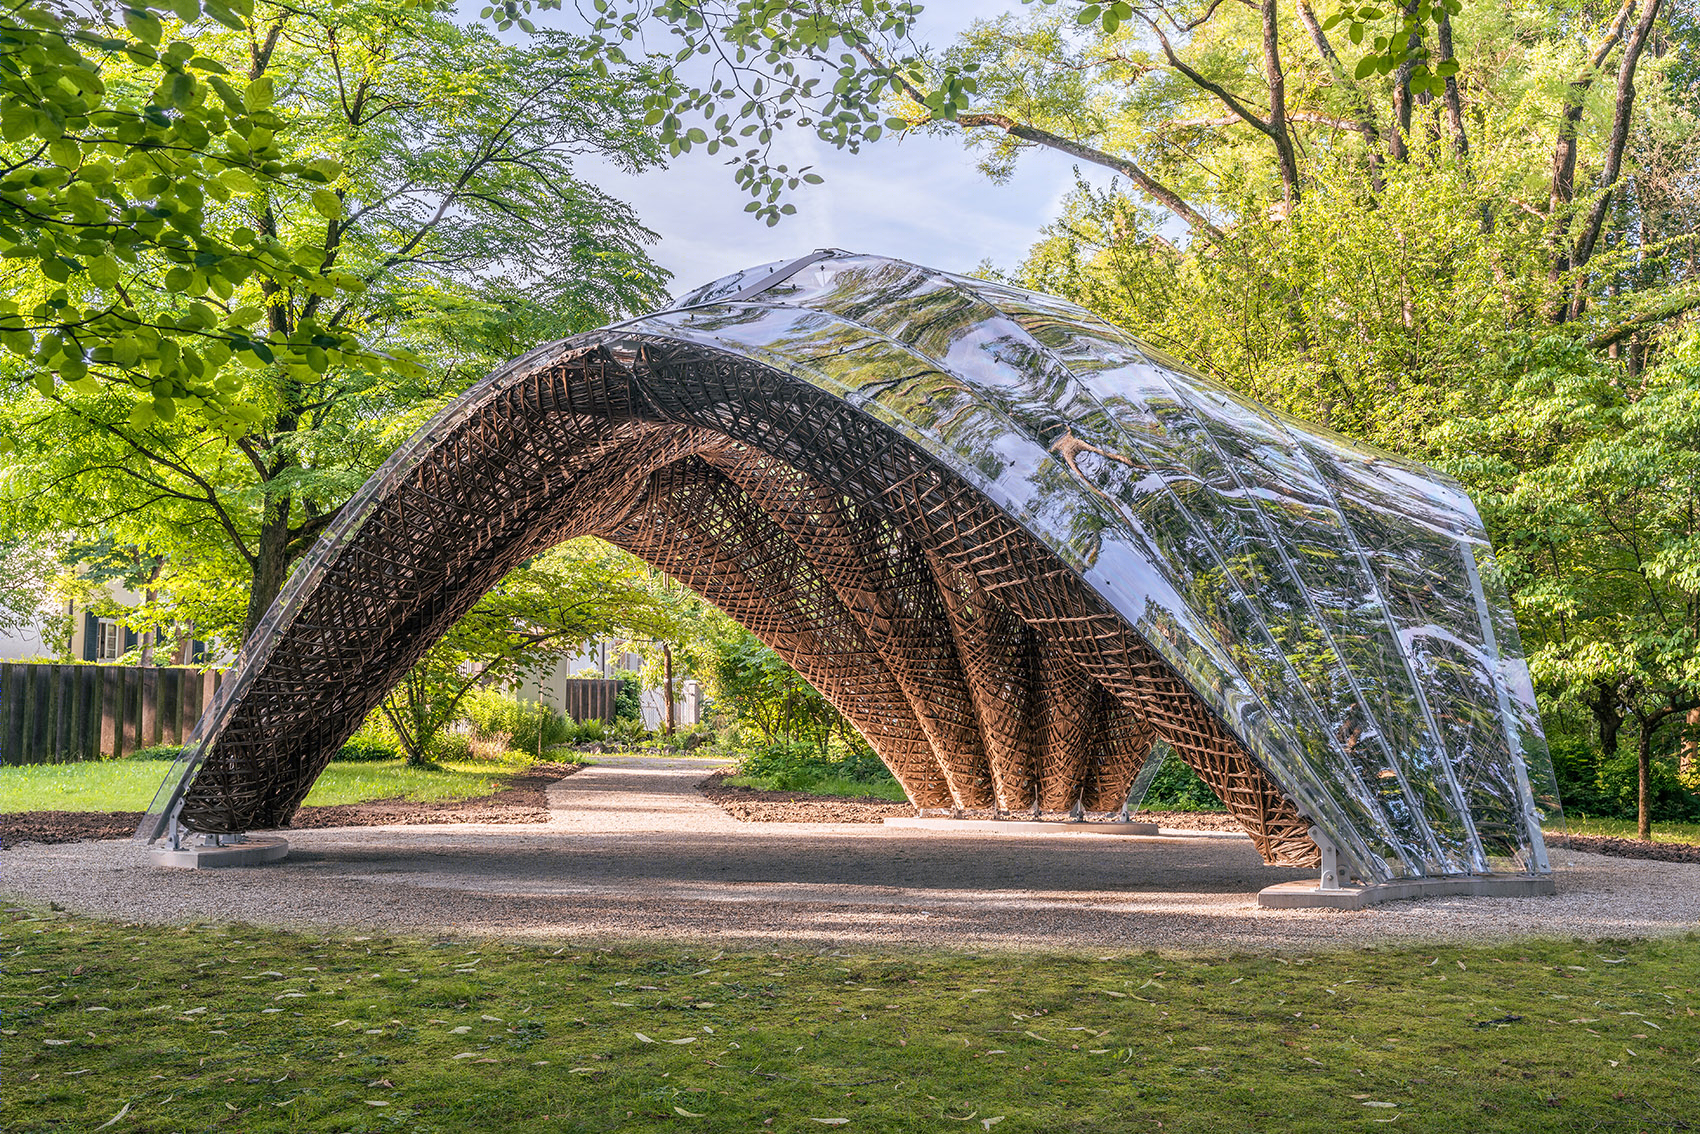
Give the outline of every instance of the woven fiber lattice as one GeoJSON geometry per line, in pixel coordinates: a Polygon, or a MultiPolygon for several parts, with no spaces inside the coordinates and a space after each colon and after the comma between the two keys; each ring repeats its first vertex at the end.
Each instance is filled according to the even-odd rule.
{"type": "Polygon", "coordinates": [[[922,808],[1114,812],[1159,734],[1216,786],[1273,859],[1305,860],[1310,844],[1270,835],[1303,826],[1241,748],[1223,736],[1200,705],[1151,707],[1167,698],[1190,701],[1184,687],[1127,666],[1155,667],[1062,563],[919,452],[852,410],[763,367],[652,342],[636,353],[591,348],[510,378],[408,468],[331,553],[211,743],[185,798],[180,818],[191,830],[237,830],[284,825],[336,748],[422,651],[512,566],[556,542],[582,534],[602,535],[698,591],[777,650],[848,717],[922,808]]]}
{"type": "Polygon", "coordinates": [[[513,565],[572,535],[608,537],[703,593],[791,661],[862,733],[920,807],[1010,813],[1115,812],[1155,746],[1170,745],[1214,790],[1271,862],[1314,863],[1313,827],[1326,834],[1347,874],[1366,880],[1550,869],[1539,826],[1553,811],[1551,767],[1507,595],[1478,516],[1461,488],[1440,474],[1265,411],[1064,301],[875,257],[825,252],[715,281],[665,311],[533,352],[490,376],[421,431],[371,479],[295,573],[206,715],[138,834],[157,838],[177,816],[193,830],[227,832],[286,823],[331,753],[432,641],[513,565]]]}

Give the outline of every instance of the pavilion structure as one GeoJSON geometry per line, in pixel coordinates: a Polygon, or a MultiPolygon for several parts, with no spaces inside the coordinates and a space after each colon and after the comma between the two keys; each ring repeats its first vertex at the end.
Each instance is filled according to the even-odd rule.
{"type": "Polygon", "coordinates": [[[1540,824],[1556,806],[1551,767],[1508,599],[1480,519],[1465,492],[1446,476],[1269,410],[1167,358],[1078,305],[880,257],[825,251],[716,280],[660,312],[539,348],[492,373],[422,429],[371,478],[291,578],[167,780],[137,837],[230,836],[285,825],[337,749],[425,649],[512,567],[566,539],[592,534],[628,550],[709,599],[784,656],[856,726],[921,809],[1000,816],[1118,813],[1142,767],[1173,752],[1214,790],[1270,863],[1324,866],[1324,886],[1499,879],[1551,886],[1540,824]]]}

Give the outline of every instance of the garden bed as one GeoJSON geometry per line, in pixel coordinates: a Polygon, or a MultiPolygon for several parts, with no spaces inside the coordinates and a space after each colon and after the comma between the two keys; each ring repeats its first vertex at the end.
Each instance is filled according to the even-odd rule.
{"type": "MultiPolygon", "coordinates": [[[[800,791],[776,791],[729,785],[723,781],[737,773],[728,769],[717,770],[697,785],[702,794],[735,818],[748,822],[828,823],[879,823],[890,817],[912,817],[917,813],[911,804],[865,796],[823,795],[800,791]]],[[[1173,829],[1238,832],[1243,828],[1225,812],[1141,811],[1136,818],[1173,829]]],[[[991,811],[965,811],[964,818],[992,818],[991,811]]]]}
{"type": "Polygon", "coordinates": [[[1700,863],[1700,845],[1678,842],[1646,842],[1638,839],[1609,836],[1563,835],[1547,835],[1546,842],[1550,849],[1570,849],[1598,854],[1679,863],[1700,863]]]}
{"type": "Polygon", "coordinates": [[[911,804],[867,796],[821,795],[798,791],[774,791],[726,785],[722,781],[737,773],[729,769],[719,769],[700,782],[698,788],[704,796],[735,818],[747,822],[837,823],[881,823],[886,817],[913,816],[916,812],[911,804]]]}
{"type": "MultiPolygon", "coordinates": [[[[547,786],[582,769],[580,764],[539,763],[513,775],[502,790],[481,797],[438,801],[420,801],[392,798],[345,804],[300,807],[291,823],[292,830],[337,827],[469,823],[534,823],[548,821],[547,786]]],[[[145,813],[122,811],[39,811],[0,815],[0,846],[8,847],[21,843],[59,843],[93,839],[127,838],[134,834],[145,813]]]]}

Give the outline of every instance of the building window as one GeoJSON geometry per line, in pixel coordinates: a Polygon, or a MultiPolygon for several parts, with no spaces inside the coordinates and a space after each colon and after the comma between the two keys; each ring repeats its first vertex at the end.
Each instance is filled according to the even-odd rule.
{"type": "Polygon", "coordinates": [[[123,651],[123,635],[118,621],[103,618],[98,622],[97,635],[96,661],[108,661],[118,658],[123,651]]]}

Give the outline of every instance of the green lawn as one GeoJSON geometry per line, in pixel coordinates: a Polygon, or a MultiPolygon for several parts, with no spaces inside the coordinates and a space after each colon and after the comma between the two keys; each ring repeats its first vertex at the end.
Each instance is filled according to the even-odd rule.
{"type": "MultiPolygon", "coordinates": [[[[1636,820],[1608,819],[1566,815],[1564,832],[1572,835],[1607,836],[1635,838],[1637,834],[1636,820]]],[[[1700,843],[1700,823],[1659,822],[1652,825],[1652,839],[1656,842],[1700,843]]],[[[1556,828],[1546,828],[1549,834],[1559,833],[1556,828]]]]}
{"type": "Polygon", "coordinates": [[[1371,1130],[1385,1125],[1444,1132],[1686,1129],[1700,1111],[1700,938],[1654,943],[1522,943],[1494,948],[1435,946],[1292,957],[1084,956],[722,949],[301,935],[239,927],[145,928],[17,909],[0,917],[8,958],[0,983],[6,1009],[0,1051],[9,1132],[93,1130],[122,1112],[112,1131],[394,1131],[811,1130],[1035,1132],[1371,1130]]]}
{"type": "Polygon", "coordinates": [[[735,775],[721,781],[727,786],[752,788],[762,790],[785,790],[827,796],[848,796],[900,802],[905,802],[907,797],[901,785],[894,779],[870,782],[838,777],[831,777],[810,782],[803,786],[784,785],[768,777],[744,775],[735,775]]]}
{"type": "MultiPolygon", "coordinates": [[[[170,763],[162,760],[109,760],[83,763],[0,767],[0,814],[39,810],[100,811],[141,811],[150,804],[170,763]]],[[[531,758],[512,752],[507,760],[450,762],[435,768],[409,768],[400,760],[371,762],[331,763],[304,801],[309,805],[351,803],[399,796],[422,801],[470,798],[501,790],[510,774],[529,765],[531,758]]]]}

